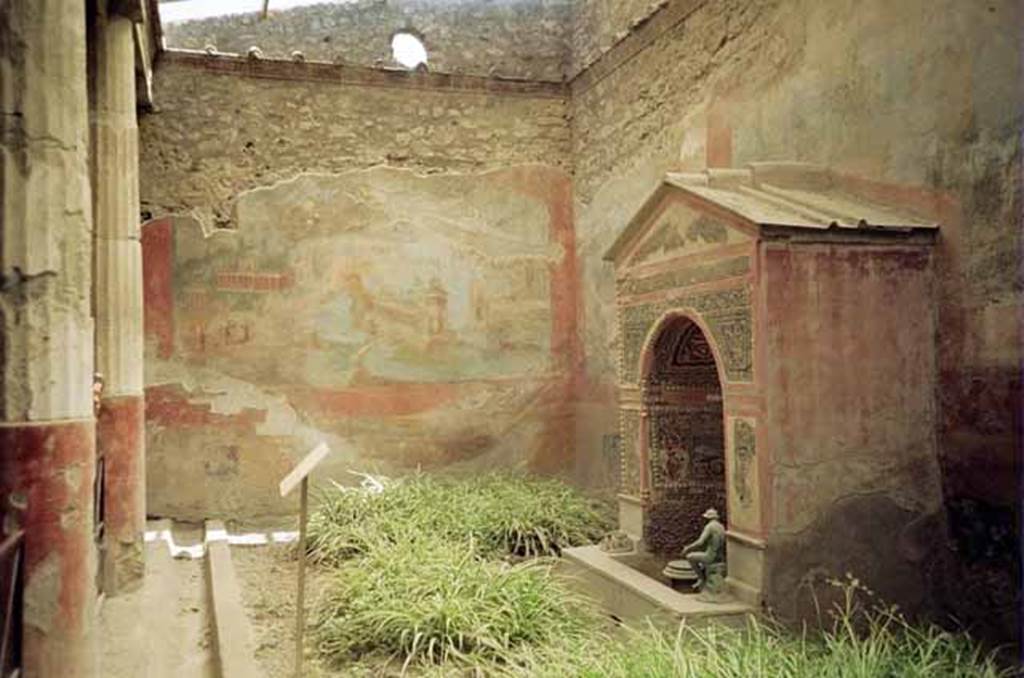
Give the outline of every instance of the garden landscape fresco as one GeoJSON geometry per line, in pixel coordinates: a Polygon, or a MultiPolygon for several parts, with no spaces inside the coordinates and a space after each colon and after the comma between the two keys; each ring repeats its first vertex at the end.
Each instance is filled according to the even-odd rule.
{"type": "MultiPolygon", "coordinates": [[[[146,264],[167,274],[147,287],[147,347],[151,361],[147,382],[150,459],[169,468],[205,470],[194,478],[197,494],[176,495],[174,507],[233,501],[229,488],[239,479],[272,487],[278,472],[322,437],[333,447],[332,468],[413,469],[457,464],[482,467],[499,457],[507,465],[510,455],[526,466],[558,466],[559,438],[568,420],[564,400],[571,376],[573,340],[569,333],[573,299],[565,272],[573,255],[564,238],[559,174],[539,167],[467,177],[427,177],[386,169],[340,175],[308,175],[245,194],[237,203],[237,229],[206,232],[194,221],[178,218],[145,227],[146,264]],[[180,450],[202,450],[203,462],[189,466],[180,450]]],[[[233,511],[272,512],[275,506],[259,503],[272,492],[251,492],[253,506],[230,504],[233,511]]],[[[165,506],[159,483],[151,489],[151,500],[165,506]]]]}

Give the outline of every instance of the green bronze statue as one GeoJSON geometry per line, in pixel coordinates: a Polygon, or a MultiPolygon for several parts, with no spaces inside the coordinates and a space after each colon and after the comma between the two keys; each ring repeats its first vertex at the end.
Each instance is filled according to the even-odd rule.
{"type": "Polygon", "coordinates": [[[720,572],[724,566],[725,528],[719,519],[720,517],[716,509],[710,508],[701,515],[708,521],[698,539],[685,547],[682,554],[697,575],[697,579],[692,588],[702,591],[709,580],[709,576],[720,572]]]}

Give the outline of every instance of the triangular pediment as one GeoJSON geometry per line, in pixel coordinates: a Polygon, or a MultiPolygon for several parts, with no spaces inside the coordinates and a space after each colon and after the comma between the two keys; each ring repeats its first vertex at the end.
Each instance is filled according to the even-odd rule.
{"type": "Polygon", "coordinates": [[[630,266],[649,263],[708,252],[722,247],[749,241],[757,233],[753,224],[747,224],[733,215],[719,213],[705,205],[704,201],[672,183],[665,181],[647,200],[605,256],[605,259],[615,262],[617,266],[630,266]]]}
{"type": "Polygon", "coordinates": [[[870,201],[850,190],[845,181],[825,168],[803,163],[755,163],[743,170],[710,170],[695,174],[669,174],[644,203],[604,256],[618,267],[640,265],[696,254],[748,241],[768,231],[794,231],[818,233],[824,237],[853,232],[886,238],[916,231],[936,231],[937,224],[910,215],[899,207],[870,201]]]}

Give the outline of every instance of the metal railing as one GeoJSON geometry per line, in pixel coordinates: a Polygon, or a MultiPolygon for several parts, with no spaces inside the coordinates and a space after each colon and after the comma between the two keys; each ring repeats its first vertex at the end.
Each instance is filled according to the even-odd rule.
{"type": "Polygon", "coordinates": [[[20,529],[4,539],[0,546],[0,591],[3,608],[2,631],[0,638],[0,678],[12,678],[20,674],[22,663],[21,649],[23,573],[24,563],[24,532],[20,529]]]}

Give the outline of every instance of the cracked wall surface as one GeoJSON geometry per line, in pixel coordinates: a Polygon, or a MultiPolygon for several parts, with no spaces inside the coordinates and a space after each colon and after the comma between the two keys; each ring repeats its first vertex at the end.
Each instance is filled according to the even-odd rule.
{"type": "MultiPolygon", "coordinates": [[[[88,395],[92,364],[67,359],[67,355],[91,354],[93,324],[90,307],[92,222],[87,157],[88,147],[85,79],[69,78],[67,85],[56,86],[72,73],[85,68],[84,44],[60,54],[47,53],[36,42],[61,10],[56,2],[32,7],[0,7],[0,83],[0,139],[3,151],[0,172],[5,187],[0,226],[0,312],[4,341],[0,351],[4,387],[0,389],[0,406],[4,421],[36,421],[87,416],[92,412],[88,395]]],[[[55,30],[71,35],[85,33],[75,22],[80,15],[72,11],[55,30]]]]}
{"type": "Polygon", "coordinates": [[[95,614],[96,549],[92,522],[95,438],[91,393],[93,364],[92,271],[92,210],[89,177],[89,116],[86,83],[86,20],[84,3],[65,0],[0,3],[0,318],[0,499],[5,541],[22,529],[17,570],[23,585],[23,599],[10,598],[23,606],[23,624],[13,628],[19,636],[19,668],[27,675],[64,675],[89,678],[96,674],[92,618],[95,614]]]}
{"type": "Polygon", "coordinates": [[[291,510],[276,494],[276,483],[300,457],[323,439],[333,450],[321,473],[342,482],[356,479],[348,470],[400,474],[420,468],[477,471],[499,467],[558,471],[571,463],[570,389],[575,356],[571,262],[568,176],[544,166],[522,166],[484,173],[421,175],[408,170],[381,168],[336,174],[305,174],[239,195],[237,228],[206,231],[193,219],[161,220],[144,227],[146,266],[168,273],[147,289],[147,435],[149,512],[179,517],[250,516],[291,510]]]}
{"type": "Polygon", "coordinates": [[[245,54],[251,46],[259,46],[266,58],[288,58],[297,49],[309,60],[367,66],[399,66],[392,59],[390,39],[395,31],[411,30],[421,37],[427,50],[429,69],[440,72],[498,76],[558,82],[564,79],[570,52],[568,31],[573,3],[568,0],[504,0],[488,2],[465,0],[438,3],[433,0],[364,0],[334,4],[328,3],[271,12],[265,21],[256,13],[165,24],[164,31],[169,48],[203,49],[212,44],[220,51],[245,54]]]}
{"type": "Polygon", "coordinates": [[[256,515],[293,509],[276,497],[274,485],[295,460],[323,438],[334,450],[325,472],[342,482],[356,478],[346,471],[516,467],[558,471],[571,465],[571,377],[578,359],[566,101],[560,96],[278,80],[222,74],[168,60],[155,73],[161,111],[140,119],[143,211],[159,219],[144,227],[148,510],[179,517],[256,515]]]}

